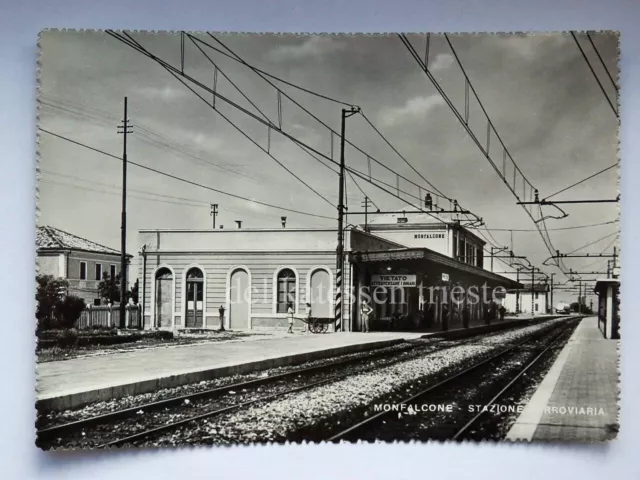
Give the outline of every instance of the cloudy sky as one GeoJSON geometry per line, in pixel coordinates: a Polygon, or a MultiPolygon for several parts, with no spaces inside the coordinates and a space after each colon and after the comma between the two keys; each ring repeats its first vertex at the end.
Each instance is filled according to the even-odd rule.
{"type": "MultiPolygon", "coordinates": [[[[117,156],[122,153],[122,136],[116,133],[126,95],[129,100],[129,117],[135,128],[128,145],[129,160],[218,190],[315,215],[311,216],[284,211],[230,197],[130,165],[128,172],[128,250],[138,252],[137,230],[145,228],[211,228],[210,203],[220,204],[217,223],[231,229],[239,219],[245,228],[280,226],[280,215],[288,216],[288,226],[336,226],[337,174],[278,133],[270,134],[269,150],[275,160],[265,153],[269,139],[266,127],[235,107],[217,99],[218,114],[158,64],[103,32],[44,32],[40,41],[40,127],[117,156]]],[[[331,36],[221,35],[215,37],[251,65],[304,88],[362,108],[364,115],[433,186],[485,220],[488,230],[479,232],[495,244],[512,245],[515,252],[539,265],[550,255],[531,221],[397,36],[331,36]]],[[[539,191],[541,199],[617,162],[617,119],[570,34],[528,35],[455,35],[448,37],[497,131],[522,172],[539,191]]],[[[111,246],[119,248],[121,162],[41,132],[40,137],[39,225],[51,225],[111,246]]],[[[565,253],[605,237],[580,252],[600,253],[616,239],[617,223],[578,229],[568,227],[605,223],[619,218],[616,204],[566,205],[567,219],[546,221],[554,247],[565,253]]],[[[232,85],[232,81],[272,122],[279,123],[277,90],[245,66],[209,48],[201,46],[219,68],[216,91],[256,115],[261,115],[232,85]]],[[[383,140],[361,115],[355,115],[347,121],[347,139],[390,169],[373,163],[372,176],[415,196],[425,192],[405,180],[398,181],[394,171],[423,187],[430,188],[383,140]]],[[[461,114],[465,113],[465,80],[444,36],[430,36],[429,69],[461,114]]],[[[283,95],[281,109],[282,130],[327,156],[332,156],[331,132],[283,95]]],[[[279,83],[281,90],[334,130],[340,132],[340,105],[279,83]]],[[[618,170],[612,169],[553,198],[557,200],[616,197],[618,170]]],[[[180,69],[181,36],[137,33],[132,37],[153,54],[180,69]]],[[[383,210],[400,209],[406,204],[362,180],[347,179],[348,206],[356,210],[363,198],[358,186],[383,210]]],[[[214,67],[189,39],[185,39],[184,73],[211,87],[214,82],[214,67]]],[[[592,40],[614,80],[617,75],[617,36],[592,33],[592,40]]],[[[615,91],[586,35],[579,35],[579,41],[615,106],[615,91]]],[[[486,138],[486,121],[473,97],[469,107],[469,125],[483,143],[486,138]]],[[[349,145],[345,153],[348,166],[368,173],[367,156],[349,145]]],[[[607,260],[577,259],[565,261],[574,270],[605,270],[607,260]]],[[[423,57],[426,43],[424,34],[407,37],[423,57]]],[[[502,153],[492,135],[491,155],[502,169],[502,153]]],[[[198,38],[222,49],[211,37],[199,34],[198,38]]],[[[333,159],[338,160],[338,139],[333,137],[333,159]]],[[[210,101],[212,95],[195,86],[195,91],[210,101]]],[[[556,214],[553,208],[545,207],[544,214],[556,214]]],[[[507,179],[514,168],[507,164],[507,179]]]]}

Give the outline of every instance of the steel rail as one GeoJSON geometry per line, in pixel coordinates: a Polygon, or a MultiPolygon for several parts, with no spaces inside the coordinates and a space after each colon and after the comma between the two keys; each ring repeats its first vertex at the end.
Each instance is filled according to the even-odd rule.
{"type": "MultiPolygon", "coordinates": [[[[501,351],[442,380],[397,403],[400,405],[405,404],[410,404],[416,400],[441,388],[464,376],[473,372],[483,366],[512,352],[518,348],[539,338],[538,332],[535,334],[501,351]]],[[[327,439],[330,442],[338,442],[354,432],[361,429],[366,426],[372,425],[377,421],[390,414],[388,411],[382,411],[374,415],[368,417],[352,426],[337,433],[327,439]]],[[[552,327],[541,332],[543,335],[556,328],[552,327]]],[[[585,317],[578,317],[580,319],[585,317]]]]}
{"type": "Polygon", "coordinates": [[[350,358],[293,370],[266,377],[249,380],[221,386],[201,391],[164,399],[79,420],[49,427],[37,431],[37,436],[39,440],[52,438],[57,435],[81,430],[86,427],[133,416],[139,411],[152,411],[180,404],[187,400],[205,399],[228,393],[229,391],[258,386],[303,374],[315,373],[338,367],[385,357],[419,348],[425,348],[425,345],[413,345],[395,350],[375,351],[363,356],[350,358]]]}
{"type": "MultiPolygon", "coordinates": [[[[540,353],[515,375],[513,379],[504,387],[488,402],[484,405],[489,408],[492,405],[508,391],[528,370],[538,363],[543,356],[553,347],[554,347],[563,335],[570,329],[568,327],[557,334],[547,347],[544,348],[540,353]]],[[[458,431],[452,438],[452,440],[457,440],[487,412],[484,408],[479,412],[461,428],[458,431]]]]}

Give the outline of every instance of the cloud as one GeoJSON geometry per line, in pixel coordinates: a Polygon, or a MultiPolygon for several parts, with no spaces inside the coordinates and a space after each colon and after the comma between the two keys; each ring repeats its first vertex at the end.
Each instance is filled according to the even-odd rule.
{"type": "Polygon", "coordinates": [[[160,99],[166,101],[168,101],[176,99],[181,98],[185,95],[185,91],[181,88],[173,87],[168,85],[163,87],[153,87],[149,86],[145,87],[141,87],[136,90],[136,93],[144,97],[151,99],[160,99]]]}
{"type": "Polygon", "coordinates": [[[404,106],[385,109],[380,112],[379,116],[384,124],[388,126],[394,125],[405,122],[421,119],[434,108],[445,103],[443,99],[440,95],[432,95],[430,96],[421,96],[412,98],[407,101],[404,106]]]}
{"type": "Polygon", "coordinates": [[[268,53],[268,57],[272,60],[278,62],[302,59],[312,57],[318,57],[334,51],[344,49],[344,44],[341,42],[326,36],[314,36],[309,38],[297,45],[282,45],[275,48],[268,53]]]}
{"type": "Polygon", "coordinates": [[[444,53],[440,53],[436,55],[434,60],[429,63],[429,69],[434,71],[437,70],[442,70],[447,68],[452,65],[454,61],[454,57],[452,55],[444,53]]]}

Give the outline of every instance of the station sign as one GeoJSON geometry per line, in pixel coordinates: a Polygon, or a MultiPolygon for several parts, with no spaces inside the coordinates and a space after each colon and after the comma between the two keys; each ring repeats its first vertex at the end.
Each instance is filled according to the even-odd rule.
{"type": "Polygon", "coordinates": [[[376,274],[371,276],[371,287],[416,287],[417,284],[416,275],[382,275],[376,274]]]}

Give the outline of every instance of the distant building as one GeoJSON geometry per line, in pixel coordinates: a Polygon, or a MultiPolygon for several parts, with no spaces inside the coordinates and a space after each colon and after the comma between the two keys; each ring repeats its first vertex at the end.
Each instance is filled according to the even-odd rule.
{"type": "Polygon", "coordinates": [[[533,315],[544,314],[548,313],[551,308],[549,301],[549,284],[533,284],[533,304],[532,301],[532,288],[531,284],[525,284],[523,289],[512,289],[508,290],[503,304],[509,313],[524,313],[531,314],[533,307],[533,315]]]}
{"type": "MultiPolygon", "coordinates": [[[[49,226],[39,226],[37,230],[36,243],[38,275],[50,275],[68,280],[69,286],[68,294],[81,297],[89,304],[94,304],[100,301],[97,286],[106,272],[112,278],[120,273],[121,252],[56,228],[49,226]]],[[[131,259],[133,255],[127,255],[127,262],[131,259]]]]}

